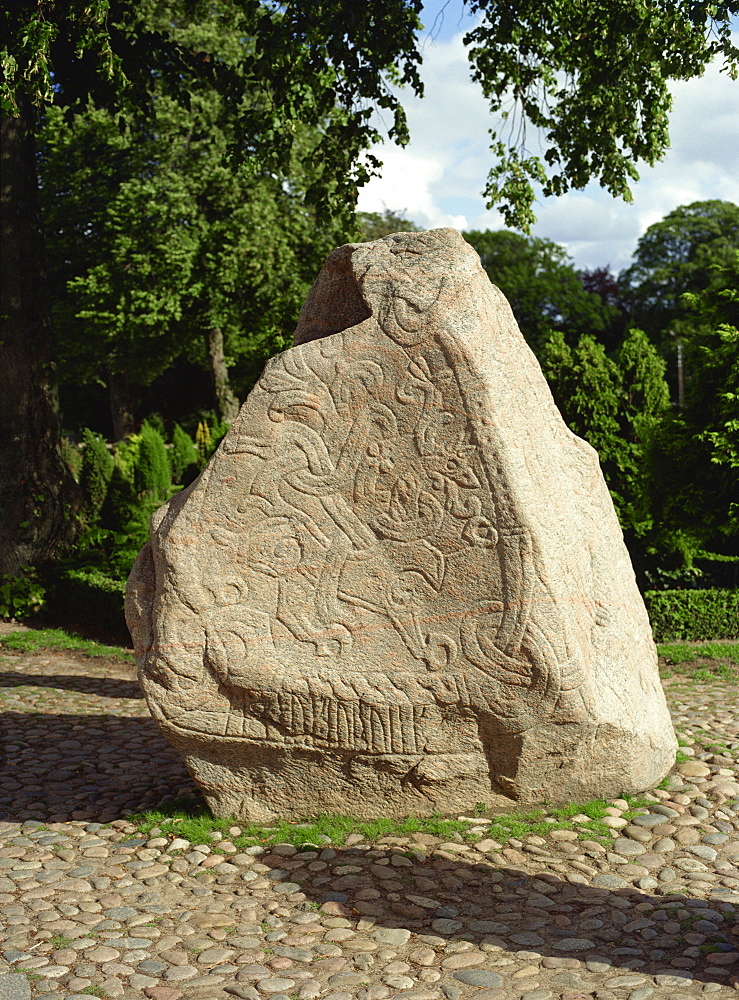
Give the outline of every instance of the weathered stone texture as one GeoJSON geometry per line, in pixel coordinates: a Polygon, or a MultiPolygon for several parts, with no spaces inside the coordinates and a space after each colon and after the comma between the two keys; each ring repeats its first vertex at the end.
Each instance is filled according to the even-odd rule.
{"type": "Polygon", "coordinates": [[[660,684],[650,627],[595,451],[567,429],[502,294],[488,280],[474,251],[451,229],[341,247],[330,256],[301,313],[293,348],[271,360],[204,474],[154,515],[151,541],[140,554],[129,581],[127,611],[148,703],[163,732],[182,753],[215,812],[258,820],[339,810],[369,817],[455,810],[476,803],[578,799],[650,788],[674,762],[675,741],[660,684]]]}

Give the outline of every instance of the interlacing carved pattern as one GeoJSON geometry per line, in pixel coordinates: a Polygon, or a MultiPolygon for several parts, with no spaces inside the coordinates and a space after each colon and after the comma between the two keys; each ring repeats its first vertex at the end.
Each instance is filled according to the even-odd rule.
{"type": "MultiPolygon", "coordinates": [[[[376,320],[385,338],[352,329],[273,358],[225,443],[222,459],[237,482],[239,502],[218,524],[204,525],[229,570],[194,578],[180,591],[204,629],[203,672],[175,680],[189,697],[192,686],[218,685],[209,705],[179,711],[172,697],[164,710],[178,727],[309,746],[335,746],[379,754],[474,749],[477,715],[486,711],[508,720],[511,731],[522,731],[565,699],[581,711],[582,672],[576,668],[569,680],[557,666],[567,655],[531,624],[531,606],[538,581],[529,533],[502,514],[456,369],[463,361],[452,339],[425,335],[427,314],[435,308],[446,279],[440,275],[433,293],[414,294],[412,283],[384,291],[376,320]],[[458,723],[460,707],[471,718],[469,734],[458,723]],[[454,725],[445,723],[445,704],[455,706],[454,725]]],[[[165,677],[160,663],[149,674],[165,677]]]]}

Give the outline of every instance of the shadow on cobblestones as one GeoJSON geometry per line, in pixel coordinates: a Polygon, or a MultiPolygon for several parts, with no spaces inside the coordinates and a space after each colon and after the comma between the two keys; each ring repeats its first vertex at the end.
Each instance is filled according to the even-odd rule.
{"type": "Polygon", "coordinates": [[[730,974],[737,971],[735,962],[711,965],[710,954],[721,963],[723,954],[735,954],[739,932],[739,907],[723,900],[648,894],[631,886],[614,890],[579,884],[574,885],[552,873],[527,871],[481,861],[460,867],[460,860],[431,857],[396,868],[392,861],[409,860],[405,854],[394,855],[366,848],[325,850],[320,856],[334,855],[320,878],[287,870],[289,859],[269,854],[258,859],[271,867],[277,898],[290,887],[308,897],[305,905],[351,919],[359,914],[374,919],[376,928],[405,928],[417,935],[433,935],[443,940],[495,945],[520,958],[527,949],[562,963],[555,986],[591,993],[587,975],[567,969],[568,959],[596,961],[599,957],[612,966],[611,976],[632,974],[670,976],[674,981],[662,985],[675,987],[695,981],[726,984],[730,974]],[[702,938],[697,966],[684,961],[682,969],[671,964],[692,939],[702,938]],[[413,884],[420,880],[435,887],[424,897],[413,884]]]}
{"type": "Polygon", "coordinates": [[[0,727],[4,734],[5,750],[0,761],[0,820],[15,822],[30,819],[57,822],[73,819],[107,823],[134,812],[153,808],[166,798],[196,790],[179,755],[169,746],[150,717],[128,717],[95,714],[83,715],[35,714],[7,712],[0,714],[0,727]]]}
{"type": "Polygon", "coordinates": [[[0,688],[34,687],[77,692],[106,698],[143,699],[143,693],[137,681],[130,681],[72,674],[34,675],[29,676],[8,672],[0,674],[0,688]]]}
{"type": "MultiPolygon", "coordinates": [[[[128,843],[110,827],[107,838],[89,850],[73,836],[55,859],[24,861],[26,846],[8,848],[0,866],[14,895],[11,916],[36,931],[36,911],[26,910],[40,895],[72,908],[99,895],[107,904],[85,903],[86,933],[111,910],[98,914],[92,907],[130,906],[138,925],[150,911],[173,931],[191,922],[201,937],[210,926],[241,925],[243,908],[254,908],[254,922],[231,939],[212,938],[229,956],[201,970],[244,985],[308,963],[317,975],[332,978],[330,963],[353,962],[365,978],[377,979],[354,960],[368,951],[360,945],[373,942],[407,956],[417,979],[425,966],[416,953],[426,948],[431,962],[461,995],[518,1000],[535,974],[546,986],[539,993],[572,1000],[627,997],[644,1000],[656,985],[660,1000],[696,1000],[702,985],[717,1000],[730,996],[739,941],[739,911],[726,864],[705,876],[715,881],[692,885],[701,867],[675,871],[675,882],[641,891],[614,866],[589,857],[579,869],[564,856],[555,856],[553,867],[521,853],[509,866],[459,844],[441,848],[437,839],[345,846],[308,845],[254,856],[224,856],[209,867],[190,852],[170,854],[165,843],[152,852],[141,837],[128,843]],[[289,932],[272,939],[271,915],[286,922],[289,932]]],[[[152,721],[131,667],[53,657],[7,658],[8,671],[0,675],[2,754],[0,761],[0,820],[13,825],[32,819],[52,824],[74,822],[81,836],[87,824],[114,822],[179,795],[198,793],[182,762],[152,721]]],[[[170,967],[155,949],[143,950],[136,975],[170,967]]],[[[736,841],[735,809],[722,825],[736,841]]],[[[702,692],[693,714],[699,726],[707,698],[702,692]]],[[[441,996],[430,981],[416,999],[441,996]]],[[[187,1000],[201,1000],[204,995],[183,984],[187,1000]]],[[[226,997],[219,987],[202,985],[209,997],[226,997]]],[[[674,844],[674,859],[696,858],[674,844]]],[[[690,720],[692,706],[678,709],[690,720]]]]}

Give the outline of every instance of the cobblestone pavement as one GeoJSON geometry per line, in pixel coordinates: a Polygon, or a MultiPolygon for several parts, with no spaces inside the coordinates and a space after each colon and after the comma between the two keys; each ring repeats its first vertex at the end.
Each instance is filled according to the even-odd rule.
{"type": "Polygon", "coordinates": [[[689,759],[674,770],[666,788],[647,793],[648,806],[629,823],[621,817],[627,803],[614,799],[606,822],[613,831],[612,845],[579,838],[573,829],[499,843],[486,834],[486,823],[470,816],[477,844],[419,834],[367,844],[354,834],[344,843],[299,850],[290,845],[240,850],[228,841],[213,839],[211,848],[164,836],[145,839],[126,816],[194,788],[184,768],[150,720],[131,666],[64,653],[0,653],[0,693],[5,750],[0,782],[0,1000],[85,998],[91,995],[159,1000],[315,1000],[587,1000],[688,1000],[736,997],[739,989],[739,699],[736,686],[720,680],[692,683],[677,675],[666,682],[669,703],[689,759]]]}

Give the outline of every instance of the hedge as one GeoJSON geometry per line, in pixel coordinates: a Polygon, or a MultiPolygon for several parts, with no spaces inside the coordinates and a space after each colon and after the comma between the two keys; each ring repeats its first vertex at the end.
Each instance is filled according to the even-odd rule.
{"type": "Polygon", "coordinates": [[[739,635],[739,589],[709,589],[695,590],[647,591],[644,596],[652,627],[655,641],[737,639],[739,635]]]}

